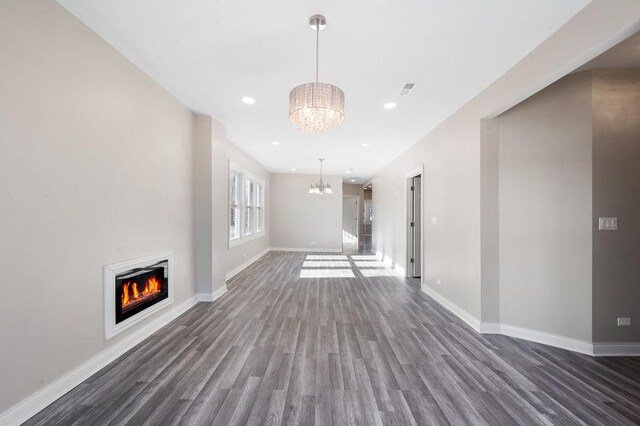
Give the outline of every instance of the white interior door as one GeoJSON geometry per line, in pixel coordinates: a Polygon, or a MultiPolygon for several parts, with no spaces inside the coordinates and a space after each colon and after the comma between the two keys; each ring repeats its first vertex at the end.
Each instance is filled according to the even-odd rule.
{"type": "Polygon", "coordinates": [[[343,244],[358,244],[358,199],[354,197],[343,197],[343,244]]]}
{"type": "Polygon", "coordinates": [[[421,277],[421,198],[421,176],[413,177],[412,188],[412,248],[412,277],[421,277]]]}

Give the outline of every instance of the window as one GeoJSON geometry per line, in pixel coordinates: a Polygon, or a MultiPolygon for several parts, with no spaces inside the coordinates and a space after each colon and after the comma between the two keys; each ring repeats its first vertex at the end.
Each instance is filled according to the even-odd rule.
{"type": "Polygon", "coordinates": [[[230,163],[229,182],[229,246],[235,246],[264,234],[264,181],[234,165],[230,163]]]}
{"type": "Polygon", "coordinates": [[[239,202],[240,182],[240,176],[241,175],[232,170],[230,177],[229,200],[229,240],[235,240],[240,238],[240,223],[241,223],[239,202]]]}
{"type": "Polygon", "coordinates": [[[253,234],[254,230],[253,226],[255,221],[254,218],[254,182],[246,177],[245,182],[245,189],[244,193],[245,197],[245,203],[244,201],[245,208],[244,235],[249,235],[253,234]]]}
{"type": "Polygon", "coordinates": [[[255,188],[255,192],[256,220],[256,232],[262,232],[264,226],[263,195],[263,191],[261,183],[257,183],[255,188]]]}

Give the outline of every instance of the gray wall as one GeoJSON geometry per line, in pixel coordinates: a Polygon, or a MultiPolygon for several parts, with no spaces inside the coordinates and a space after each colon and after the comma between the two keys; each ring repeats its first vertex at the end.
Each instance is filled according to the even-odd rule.
{"type": "MultiPolygon", "coordinates": [[[[196,124],[194,165],[195,185],[195,212],[196,230],[195,234],[196,246],[196,276],[198,293],[209,294],[214,290],[212,285],[213,275],[213,233],[212,196],[213,192],[212,167],[213,158],[212,151],[212,119],[208,116],[196,116],[196,124]]],[[[219,282],[217,287],[221,287],[219,282]]]]}
{"type": "Polygon", "coordinates": [[[585,341],[591,341],[592,198],[591,111],[591,73],[585,72],[564,78],[499,117],[499,270],[500,320],[502,324],[534,330],[585,341]]]}
{"type": "Polygon", "coordinates": [[[372,177],[375,218],[373,225],[375,248],[404,267],[406,260],[406,238],[404,202],[404,173],[420,165],[424,165],[424,211],[425,219],[423,245],[425,286],[439,293],[478,320],[482,319],[481,305],[492,305],[493,312],[486,320],[494,321],[500,316],[495,312],[497,253],[495,223],[483,220],[482,211],[495,209],[495,187],[481,184],[481,172],[487,167],[495,167],[495,162],[481,156],[485,148],[481,143],[481,120],[494,117],[524,100],[635,32],[640,3],[631,1],[617,2],[614,8],[611,0],[594,0],[571,20],[495,82],[382,169],[372,177]],[[483,257],[482,249],[493,245],[493,255],[483,257]],[[433,226],[430,219],[435,216],[439,222],[433,226]],[[484,287],[490,287],[491,291],[483,292],[484,287]],[[435,284],[440,276],[442,285],[435,284]]]}
{"type": "Polygon", "coordinates": [[[228,141],[225,127],[213,119],[213,170],[212,174],[213,184],[212,208],[213,224],[212,229],[214,261],[214,274],[212,282],[214,292],[224,284],[226,274],[269,247],[270,229],[269,222],[270,196],[271,192],[270,185],[270,177],[265,168],[244,152],[228,141]],[[229,160],[265,181],[265,235],[231,248],[228,247],[228,165],[229,160]]]}
{"type": "Polygon", "coordinates": [[[261,165],[228,141],[225,127],[210,116],[197,116],[196,148],[197,152],[196,163],[196,230],[198,290],[202,293],[214,293],[224,288],[226,274],[258,255],[269,247],[269,174],[261,165]],[[265,231],[264,235],[233,247],[228,247],[228,181],[229,161],[265,180],[265,231]]]}
{"type": "Polygon", "coordinates": [[[143,73],[55,2],[7,0],[0,7],[0,243],[0,268],[2,275],[0,306],[0,413],[130,335],[132,328],[108,341],[104,341],[103,298],[103,266],[112,263],[170,249],[175,252],[175,306],[195,295],[194,184],[194,150],[195,116],[143,73]]]}
{"type": "Polygon", "coordinates": [[[499,289],[499,167],[499,143],[498,120],[486,120],[481,120],[481,148],[480,157],[481,177],[480,181],[481,193],[481,282],[481,322],[488,324],[496,324],[500,322],[499,289]]]}
{"type": "Polygon", "coordinates": [[[349,184],[343,183],[342,186],[343,195],[348,195],[359,196],[362,190],[362,186],[361,185],[353,184],[349,184]]]}
{"type": "Polygon", "coordinates": [[[406,268],[406,201],[405,174],[424,164],[424,172],[422,181],[424,197],[423,250],[424,255],[423,278],[425,285],[439,293],[476,318],[480,318],[480,173],[479,160],[480,120],[468,121],[465,113],[458,113],[375,175],[373,179],[373,201],[375,217],[373,224],[373,245],[375,250],[401,268],[406,268]],[[436,217],[437,224],[432,223],[431,217],[436,217]],[[441,284],[436,284],[439,277],[441,284]]]}
{"type": "Polygon", "coordinates": [[[271,197],[270,202],[270,242],[272,247],[279,248],[303,248],[313,250],[330,249],[339,251],[342,247],[342,176],[323,176],[324,182],[329,182],[333,190],[333,195],[318,195],[308,194],[309,186],[318,180],[318,175],[271,173],[270,178],[271,197]]]}
{"type": "Polygon", "coordinates": [[[593,295],[593,341],[598,342],[640,342],[640,119],[640,70],[595,70],[593,74],[593,295]],[[618,217],[618,231],[597,231],[598,216],[609,217],[618,217]],[[632,327],[617,327],[617,317],[632,317],[632,327]]]}

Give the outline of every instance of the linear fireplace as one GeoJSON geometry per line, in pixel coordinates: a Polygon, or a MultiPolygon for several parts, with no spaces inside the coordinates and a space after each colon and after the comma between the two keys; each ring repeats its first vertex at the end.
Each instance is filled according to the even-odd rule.
{"type": "Polygon", "coordinates": [[[110,265],[105,267],[105,338],[107,339],[140,321],[152,313],[172,303],[173,296],[172,285],[173,263],[173,252],[167,252],[110,265]]]}
{"type": "Polygon", "coordinates": [[[116,283],[115,287],[116,295],[115,299],[116,309],[116,324],[117,324],[152,306],[168,297],[168,261],[162,261],[148,267],[142,268],[135,268],[116,275],[116,283]]]}

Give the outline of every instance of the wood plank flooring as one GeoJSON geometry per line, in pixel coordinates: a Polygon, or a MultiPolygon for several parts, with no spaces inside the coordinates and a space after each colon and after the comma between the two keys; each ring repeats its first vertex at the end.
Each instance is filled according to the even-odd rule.
{"type": "Polygon", "coordinates": [[[549,424],[627,425],[640,424],[640,358],[594,358],[502,336],[480,336],[420,291],[415,281],[392,276],[388,270],[367,268],[368,259],[349,254],[343,259],[309,257],[304,253],[271,252],[229,282],[229,292],[214,303],[201,303],[26,422],[30,425],[257,425],[304,424],[423,425],[470,424],[474,425],[549,424]],[[348,261],[351,267],[308,264],[314,278],[300,278],[303,261],[348,261]],[[322,278],[325,270],[345,270],[355,277],[322,278]]]}

